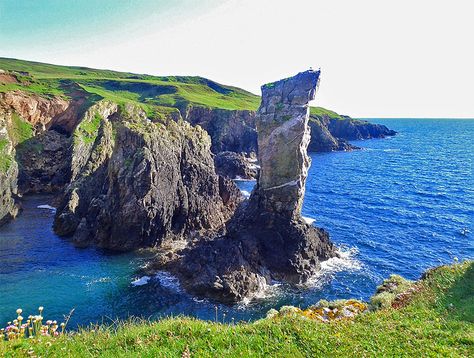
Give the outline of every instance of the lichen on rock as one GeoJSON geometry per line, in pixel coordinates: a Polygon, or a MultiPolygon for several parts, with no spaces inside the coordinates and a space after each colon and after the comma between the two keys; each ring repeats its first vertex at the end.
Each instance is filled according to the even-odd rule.
{"type": "Polygon", "coordinates": [[[80,125],[76,127],[72,161],[72,180],[58,209],[54,225],[55,231],[62,236],[72,236],[73,241],[79,246],[94,245],[115,250],[125,251],[138,248],[160,246],[166,240],[191,239],[204,235],[212,235],[221,229],[239,201],[240,196],[234,184],[216,176],[210,150],[211,142],[206,132],[183,121],[170,121],[163,125],[151,122],[141,108],[133,105],[118,106],[103,100],[89,109],[80,125]]]}

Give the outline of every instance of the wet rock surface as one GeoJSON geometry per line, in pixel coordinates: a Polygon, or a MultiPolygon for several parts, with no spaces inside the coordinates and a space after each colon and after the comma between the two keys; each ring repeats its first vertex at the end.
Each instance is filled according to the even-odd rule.
{"type": "Polygon", "coordinates": [[[243,154],[229,151],[225,151],[217,154],[214,158],[215,168],[216,166],[216,172],[220,175],[230,179],[255,179],[257,178],[260,167],[257,163],[257,159],[255,158],[249,157],[243,154]]]}
{"type": "Polygon", "coordinates": [[[319,79],[319,72],[307,71],[290,78],[266,85],[262,87],[262,102],[258,112],[256,124],[258,132],[259,161],[261,170],[257,184],[249,200],[243,203],[227,226],[227,234],[215,240],[200,242],[180,252],[180,259],[169,264],[168,268],[179,276],[184,287],[196,294],[228,302],[234,302],[255,295],[273,280],[280,280],[296,284],[304,282],[320,268],[320,262],[337,255],[334,247],[325,231],[306,224],[301,216],[301,209],[304,192],[304,186],[310,162],[306,152],[310,137],[308,123],[309,114],[308,102],[313,99],[319,79]]]}

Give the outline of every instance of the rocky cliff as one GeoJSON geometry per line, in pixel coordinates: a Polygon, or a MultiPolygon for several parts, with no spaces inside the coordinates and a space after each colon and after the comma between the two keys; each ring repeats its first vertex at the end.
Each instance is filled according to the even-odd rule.
{"type": "MultiPolygon", "coordinates": [[[[34,166],[35,160],[35,153],[42,150],[42,144],[31,145],[31,141],[35,134],[42,132],[49,127],[55,117],[68,107],[68,102],[60,97],[45,98],[20,91],[13,91],[5,93],[0,93],[0,203],[0,225],[17,214],[19,206],[18,195],[28,192],[30,188],[18,188],[18,183],[21,183],[24,176],[23,168],[31,164],[34,166]],[[20,158],[25,159],[20,162],[20,158]]],[[[49,161],[57,166],[63,166],[62,157],[57,159],[61,162],[49,161]]],[[[59,143],[48,143],[47,147],[62,145],[59,143]]],[[[35,187],[40,184],[32,179],[31,186],[35,187]]],[[[50,168],[46,168],[45,171],[55,170],[54,165],[50,168]]],[[[44,177],[40,172],[39,177],[44,177]]]]}
{"type": "Polygon", "coordinates": [[[205,235],[212,236],[222,228],[240,200],[240,195],[234,184],[216,175],[210,151],[211,142],[206,132],[199,127],[195,128],[183,121],[169,121],[166,125],[151,122],[140,108],[130,105],[121,108],[112,102],[102,101],[91,107],[73,134],[74,138],[72,160],[72,180],[57,211],[54,228],[58,234],[71,237],[76,244],[82,246],[91,244],[110,249],[124,251],[142,247],[156,247],[166,242],[185,238],[189,240],[205,235]]]}
{"type": "Polygon", "coordinates": [[[255,122],[255,112],[247,110],[235,110],[215,109],[199,107],[189,107],[183,117],[183,118],[194,126],[199,125],[209,133],[212,143],[212,149],[213,153],[219,153],[225,151],[229,151],[239,153],[244,152],[249,154],[257,152],[257,136],[255,122]]]}
{"type": "Polygon", "coordinates": [[[11,113],[5,111],[5,109],[0,108],[0,225],[1,225],[18,214],[18,205],[15,199],[17,192],[17,186],[18,166],[15,160],[15,154],[14,143],[10,135],[11,127],[11,113]]]}
{"type": "MultiPolygon", "coordinates": [[[[241,111],[195,107],[190,107],[184,114],[183,118],[193,125],[201,125],[211,136],[213,153],[220,153],[226,151],[245,154],[251,156],[257,153],[258,147],[256,129],[256,111],[241,111]]],[[[389,129],[385,126],[351,118],[351,117],[338,115],[337,113],[319,108],[312,108],[309,123],[311,134],[308,151],[313,152],[346,151],[360,148],[347,142],[351,140],[379,138],[396,135],[395,131],[389,129]]]]}
{"type": "Polygon", "coordinates": [[[304,195],[305,182],[310,162],[306,151],[310,138],[308,122],[309,116],[308,102],[313,99],[319,79],[319,72],[307,71],[290,78],[266,85],[262,87],[262,103],[257,113],[256,124],[258,135],[259,160],[261,169],[257,185],[248,201],[243,203],[227,226],[227,234],[213,241],[200,242],[180,252],[181,258],[177,261],[168,263],[168,267],[179,276],[184,286],[194,293],[224,301],[233,302],[255,295],[273,280],[280,280],[296,284],[304,282],[320,268],[320,262],[336,255],[336,251],[326,232],[305,223],[301,216],[301,208],[304,195]]]}
{"type": "MultiPolygon", "coordinates": [[[[257,114],[253,111],[240,111],[220,109],[212,109],[196,107],[190,107],[184,114],[183,118],[193,125],[199,125],[205,129],[211,137],[212,143],[211,150],[216,154],[215,163],[220,174],[228,178],[239,178],[249,179],[257,177],[256,163],[252,160],[258,151],[258,145],[256,129],[256,122],[257,114]]],[[[351,118],[351,117],[338,115],[337,113],[319,108],[312,108],[309,121],[310,133],[310,139],[308,147],[309,152],[347,151],[361,149],[347,141],[356,140],[378,138],[396,135],[395,131],[389,129],[385,126],[351,118]]]]}

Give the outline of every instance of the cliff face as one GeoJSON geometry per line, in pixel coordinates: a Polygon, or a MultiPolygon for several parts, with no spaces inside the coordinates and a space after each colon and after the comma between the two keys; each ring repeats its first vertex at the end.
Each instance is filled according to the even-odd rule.
{"type": "Polygon", "coordinates": [[[13,112],[17,114],[24,120],[31,124],[36,129],[44,131],[50,127],[53,121],[53,118],[64,112],[69,107],[69,101],[59,97],[47,98],[19,91],[14,91],[0,94],[0,102],[4,108],[8,108],[13,112]]]}
{"type": "Polygon", "coordinates": [[[15,160],[14,161],[15,155],[14,143],[10,135],[9,130],[11,127],[11,114],[0,108],[0,225],[4,224],[8,220],[15,217],[18,212],[18,206],[15,201],[15,197],[17,193],[17,186],[18,166],[15,160]]]}
{"type": "MultiPolygon", "coordinates": [[[[211,137],[212,143],[211,149],[216,155],[216,167],[220,174],[230,178],[242,178],[249,179],[257,177],[257,171],[253,159],[258,151],[258,145],[256,127],[257,113],[252,111],[241,111],[192,107],[187,110],[183,118],[193,125],[199,125],[207,131],[211,137]]],[[[307,152],[323,152],[356,150],[361,148],[349,143],[348,140],[355,140],[377,138],[396,135],[395,131],[388,129],[386,126],[353,119],[347,116],[342,116],[330,111],[322,110],[322,113],[315,112],[310,114],[309,125],[311,133],[307,152]]]]}
{"type": "Polygon", "coordinates": [[[328,125],[329,125],[330,119],[326,117],[320,118],[310,116],[309,126],[311,130],[311,139],[308,148],[308,152],[320,152],[343,151],[347,151],[354,150],[359,148],[347,142],[347,140],[342,138],[335,137],[331,132],[328,125]]]}
{"type": "MultiPolygon", "coordinates": [[[[205,129],[211,137],[213,154],[227,151],[251,155],[257,153],[258,149],[256,126],[256,113],[252,111],[235,111],[220,109],[212,109],[197,107],[190,107],[183,118],[193,125],[199,125],[205,129]]],[[[311,133],[308,151],[313,152],[346,151],[360,148],[347,142],[350,140],[356,140],[378,138],[396,135],[395,131],[389,129],[385,126],[351,118],[347,116],[341,116],[327,110],[328,113],[320,114],[311,114],[309,122],[311,133]]]]}
{"type": "Polygon", "coordinates": [[[332,135],[338,138],[342,138],[348,140],[356,140],[378,138],[383,138],[387,136],[392,136],[396,134],[396,131],[388,129],[386,126],[378,124],[373,124],[366,121],[354,120],[346,116],[341,120],[331,119],[328,124],[328,128],[332,135]]]}
{"type": "Polygon", "coordinates": [[[255,125],[255,112],[246,110],[236,110],[214,109],[199,107],[190,107],[184,116],[185,120],[193,125],[199,125],[209,133],[212,143],[212,149],[213,153],[219,153],[224,151],[253,153],[257,153],[257,135],[255,125]]]}
{"type": "Polygon", "coordinates": [[[132,106],[121,109],[109,102],[104,101],[90,108],[81,124],[74,133],[74,144],[72,162],[72,180],[58,209],[54,225],[55,231],[60,235],[71,236],[75,243],[82,246],[92,244],[102,247],[122,251],[142,247],[153,247],[185,236],[188,240],[203,235],[213,235],[222,227],[237,205],[240,195],[234,184],[216,176],[210,151],[211,140],[203,129],[191,127],[188,123],[171,121],[165,125],[150,122],[142,110],[132,106]],[[89,130],[95,122],[96,131],[89,130]]]}
{"type": "MultiPolygon", "coordinates": [[[[22,162],[18,163],[22,157],[26,166],[30,165],[35,166],[37,153],[43,149],[42,142],[31,146],[31,141],[35,134],[43,131],[51,125],[53,118],[68,107],[68,102],[59,97],[47,98],[18,91],[0,93],[0,220],[0,224],[5,222],[10,218],[15,217],[18,212],[19,205],[16,195],[30,191],[30,188],[18,187],[18,183],[22,184],[22,178],[27,177],[31,180],[31,175],[24,174],[22,162]]],[[[51,172],[56,170],[55,166],[62,166],[63,160],[61,156],[47,162],[53,166],[44,170],[51,172]]],[[[48,182],[49,178],[45,177],[44,173],[37,173],[38,182],[32,179],[31,184],[33,188],[41,185],[39,181],[48,182]]],[[[46,149],[55,151],[53,147],[62,144],[49,142],[46,149]]]]}
{"type": "Polygon", "coordinates": [[[38,134],[17,146],[16,151],[16,160],[19,164],[18,189],[21,194],[36,193],[55,193],[60,191],[69,182],[71,174],[70,171],[71,167],[70,158],[71,138],[64,134],[59,133],[53,130],[38,133],[38,134]]]}
{"type": "Polygon", "coordinates": [[[178,275],[186,288],[197,294],[230,302],[238,301],[245,297],[251,297],[274,279],[294,283],[302,283],[320,268],[320,262],[336,255],[335,250],[326,232],[305,223],[301,217],[301,209],[304,193],[305,182],[310,162],[306,151],[310,138],[308,123],[309,113],[308,102],[313,99],[319,78],[319,72],[307,71],[288,79],[282,80],[262,87],[262,103],[257,113],[256,124],[258,132],[259,161],[261,169],[257,185],[248,201],[243,203],[227,226],[227,235],[210,242],[199,242],[193,247],[184,250],[179,261],[171,263],[168,267],[178,275]]]}

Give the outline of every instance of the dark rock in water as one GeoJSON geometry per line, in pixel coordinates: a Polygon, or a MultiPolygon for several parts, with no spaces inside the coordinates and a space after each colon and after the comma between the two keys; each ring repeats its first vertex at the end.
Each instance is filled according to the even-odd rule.
{"type": "Polygon", "coordinates": [[[305,182],[310,162],[306,151],[310,137],[308,123],[309,112],[308,102],[313,99],[319,79],[319,71],[307,71],[290,78],[266,85],[262,87],[262,102],[257,115],[258,144],[261,169],[257,185],[253,191],[249,200],[241,205],[227,227],[227,234],[217,240],[201,242],[180,252],[180,260],[167,264],[169,268],[179,276],[184,287],[194,293],[227,302],[234,302],[254,295],[273,279],[294,283],[303,283],[321,267],[319,262],[338,255],[325,230],[316,228],[304,222],[301,216],[301,210],[304,194],[305,182]]]}
{"type": "Polygon", "coordinates": [[[70,236],[77,245],[84,246],[92,244],[101,247],[123,251],[137,248],[158,246],[169,240],[191,239],[207,235],[212,236],[222,228],[240,200],[240,194],[233,183],[216,175],[210,149],[210,138],[204,130],[192,127],[187,123],[170,121],[165,125],[150,122],[141,109],[131,106],[121,109],[111,102],[102,101],[90,108],[79,126],[75,129],[72,159],[72,180],[57,211],[53,229],[60,235],[70,236]],[[97,127],[94,131],[89,130],[93,125],[97,127]]]}
{"type": "Polygon", "coordinates": [[[338,119],[333,119],[329,121],[328,128],[332,135],[338,138],[343,138],[347,140],[356,140],[378,138],[384,138],[388,136],[392,136],[396,134],[396,131],[388,129],[387,127],[383,125],[370,123],[366,121],[358,120],[354,120],[348,116],[343,116],[344,120],[338,119]]]}
{"type": "MultiPolygon", "coordinates": [[[[211,135],[212,145],[211,150],[216,154],[227,151],[252,155],[258,152],[256,125],[256,113],[252,111],[239,111],[219,109],[212,109],[197,107],[191,107],[183,114],[183,118],[193,125],[200,125],[211,135]]],[[[355,150],[360,148],[349,143],[348,140],[355,140],[377,138],[382,138],[395,135],[395,131],[389,129],[385,126],[351,118],[330,111],[324,110],[322,115],[311,114],[309,123],[311,130],[311,137],[307,152],[322,152],[355,150]]]]}
{"type": "Polygon", "coordinates": [[[321,152],[342,151],[346,151],[355,150],[360,148],[351,144],[344,139],[334,137],[330,131],[327,125],[329,120],[324,119],[319,119],[311,117],[309,124],[311,131],[311,139],[308,148],[308,152],[321,152]]]}
{"type": "Polygon", "coordinates": [[[215,165],[217,174],[225,177],[231,179],[255,179],[258,174],[259,166],[256,164],[257,160],[256,158],[250,158],[242,154],[238,153],[227,151],[216,154],[214,160],[215,165]]]}

